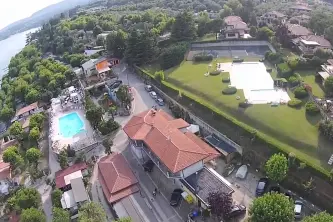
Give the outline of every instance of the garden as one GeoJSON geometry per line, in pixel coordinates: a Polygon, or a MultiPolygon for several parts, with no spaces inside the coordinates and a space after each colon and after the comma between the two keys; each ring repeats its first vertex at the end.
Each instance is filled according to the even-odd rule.
{"type": "MultiPolygon", "coordinates": [[[[323,97],[324,93],[323,89],[315,80],[315,71],[301,70],[295,72],[289,68],[288,64],[279,64],[277,69],[269,62],[265,61],[265,65],[270,72],[273,79],[281,77],[281,73],[287,72],[286,78],[288,81],[288,94],[291,99],[289,104],[272,107],[271,104],[249,105],[244,105],[244,95],[242,90],[237,90],[232,87],[228,87],[229,83],[229,73],[225,72],[217,73],[215,71],[216,64],[221,63],[231,62],[232,58],[219,58],[212,61],[184,61],[178,66],[165,70],[165,81],[198,101],[205,103],[247,125],[276,140],[287,147],[287,152],[292,152],[306,161],[317,166],[327,168],[327,159],[331,154],[329,142],[324,138],[320,137],[318,131],[318,127],[321,116],[309,101],[309,97],[304,85],[310,87],[314,95],[318,97],[323,97]]],[[[156,66],[146,68],[146,71],[151,72],[150,68],[157,70],[156,66]]],[[[244,61],[259,61],[252,58],[248,58],[244,61]]]]}

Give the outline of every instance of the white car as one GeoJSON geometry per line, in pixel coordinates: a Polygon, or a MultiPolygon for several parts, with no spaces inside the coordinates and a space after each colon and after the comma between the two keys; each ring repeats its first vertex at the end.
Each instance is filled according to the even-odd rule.
{"type": "Polygon", "coordinates": [[[156,92],[152,91],[148,93],[150,94],[150,96],[154,99],[158,98],[157,97],[157,96],[156,92]]]}
{"type": "Polygon", "coordinates": [[[248,170],[248,169],[247,165],[243,165],[237,170],[236,175],[236,177],[242,179],[244,179],[246,177],[248,170]]]}
{"type": "Polygon", "coordinates": [[[148,85],[146,85],[145,88],[145,90],[149,92],[152,91],[152,86],[148,85]]]}
{"type": "Polygon", "coordinates": [[[303,202],[299,200],[296,200],[295,203],[294,211],[295,215],[295,219],[301,219],[302,217],[302,212],[303,202]]]}

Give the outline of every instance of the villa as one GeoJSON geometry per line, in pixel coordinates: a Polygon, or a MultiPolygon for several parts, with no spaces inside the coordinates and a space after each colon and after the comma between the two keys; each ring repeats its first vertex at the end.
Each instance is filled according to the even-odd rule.
{"type": "Polygon", "coordinates": [[[228,17],[224,18],[225,27],[222,31],[223,34],[226,39],[235,39],[244,38],[245,36],[249,31],[249,29],[246,23],[242,21],[242,19],[238,16],[226,16],[228,17]]]}
{"type": "Polygon", "coordinates": [[[328,59],[326,64],[321,65],[322,69],[322,71],[319,71],[317,74],[318,77],[322,79],[321,80],[323,83],[328,77],[333,76],[333,59],[328,59]]]}
{"type": "Polygon", "coordinates": [[[287,23],[285,24],[288,30],[288,36],[291,40],[299,37],[304,36],[312,35],[314,33],[306,27],[296,24],[287,23]]]}
{"type": "Polygon", "coordinates": [[[194,202],[200,206],[202,202],[204,207],[208,207],[207,195],[211,192],[219,190],[232,194],[233,190],[230,183],[220,176],[214,170],[209,167],[221,154],[215,149],[194,134],[188,130],[189,124],[182,119],[175,119],[164,111],[152,109],[143,112],[132,117],[123,129],[130,139],[132,154],[142,163],[151,160],[159,170],[161,174],[161,180],[173,180],[176,185],[184,190],[183,197],[190,203],[194,202]]]}
{"type": "Polygon", "coordinates": [[[268,12],[259,17],[257,17],[257,20],[258,26],[271,25],[275,23],[273,22],[279,23],[277,24],[282,24],[286,22],[286,20],[287,16],[279,12],[275,11],[270,11],[272,12],[268,12]]]}
{"type": "Polygon", "coordinates": [[[25,107],[24,107],[17,111],[15,115],[11,121],[12,123],[16,121],[20,121],[24,120],[30,116],[36,113],[39,113],[44,111],[44,109],[43,108],[39,108],[38,103],[39,102],[35,102],[35,103],[29,105],[25,107]]]}
{"type": "Polygon", "coordinates": [[[102,57],[103,58],[97,59],[91,59],[83,64],[81,65],[84,76],[84,78],[87,83],[91,87],[95,84],[104,85],[106,80],[109,78],[111,65],[107,59],[102,57]]]}

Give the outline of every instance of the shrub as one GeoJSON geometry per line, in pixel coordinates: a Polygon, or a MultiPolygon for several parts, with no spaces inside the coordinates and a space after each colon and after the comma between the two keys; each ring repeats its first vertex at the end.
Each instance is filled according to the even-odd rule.
{"type": "Polygon", "coordinates": [[[237,91],[238,90],[234,87],[229,87],[227,88],[226,88],[221,92],[226,95],[231,95],[236,93],[237,91]]]}
{"type": "Polygon", "coordinates": [[[214,71],[209,72],[210,75],[215,76],[220,74],[222,72],[218,70],[214,70],[214,71]]]}
{"type": "Polygon", "coordinates": [[[294,91],[295,97],[299,99],[302,99],[308,96],[308,92],[306,90],[303,86],[301,86],[297,87],[294,91]]]}
{"type": "Polygon", "coordinates": [[[250,104],[246,102],[240,102],[239,105],[240,108],[246,108],[250,106],[250,104]]]}
{"type": "Polygon", "coordinates": [[[194,61],[198,62],[205,61],[212,61],[213,59],[213,55],[207,54],[198,54],[194,56],[194,61]]]}
{"type": "Polygon", "coordinates": [[[306,113],[308,113],[310,115],[315,115],[319,113],[320,111],[316,104],[314,103],[316,102],[311,101],[309,102],[307,102],[305,107],[306,109],[306,113]]]}
{"type": "Polygon", "coordinates": [[[289,77],[288,81],[291,87],[292,86],[293,87],[298,85],[300,82],[298,78],[294,75],[293,75],[289,77]]]}
{"type": "Polygon", "coordinates": [[[222,82],[225,83],[229,83],[230,82],[230,78],[228,77],[224,77],[223,79],[222,77],[222,82]]]}
{"type": "Polygon", "coordinates": [[[292,99],[288,101],[288,106],[291,107],[296,107],[294,108],[299,107],[302,105],[302,101],[298,99],[292,99]]]}
{"type": "Polygon", "coordinates": [[[277,65],[277,70],[280,76],[284,78],[288,78],[292,75],[292,71],[288,65],[287,63],[281,63],[277,65]]]}

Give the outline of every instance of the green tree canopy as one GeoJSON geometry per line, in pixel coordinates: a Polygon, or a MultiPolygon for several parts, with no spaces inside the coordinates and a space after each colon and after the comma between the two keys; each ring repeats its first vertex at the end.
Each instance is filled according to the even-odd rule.
{"type": "Polygon", "coordinates": [[[303,222],[332,222],[333,220],[333,216],[325,212],[319,212],[321,213],[313,214],[315,215],[305,217],[302,221],[303,222]]]}
{"type": "Polygon", "coordinates": [[[53,213],[52,222],[69,222],[71,221],[70,216],[70,215],[69,211],[61,208],[54,207],[52,211],[53,213]]]}
{"type": "Polygon", "coordinates": [[[40,137],[40,132],[38,127],[35,127],[31,129],[29,133],[29,139],[32,141],[38,141],[38,140],[40,137]]]}
{"type": "Polygon", "coordinates": [[[19,154],[18,150],[16,146],[10,146],[3,152],[3,156],[2,157],[4,162],[9,163],[12,167],[16,167],[22,165],[24,161],[20,154],[19,154]]]}
{"type": "Polygon", "coordinates": [[[259,28],[257,32],[257,38],[260,40],[268,40],[266,41],[270,40],[270,39],[274,34],[274,32],[270,29],[267,27],[261,27],[263,28],[259,28]]]}
{"type": "Polygon", "coordinates": [[[188,11],[184,11],[184,12],[178,14],[175,19],[175,23],[173,24],[172,29],[171,36],[173,40],[178,41],[188,41],[193,40],[196,36],[196,29],[194,19],[192,15],[193,14],[188,11]]]}
{"type": "Polygon", "coordinates": [[[34,164],[38,164],[38,160],[40,159],[41,155],[42,155],[40,150],[36,148],[32,148],[28,149],[26,153],[26,157],[29,162],[29,163],[34,164]]]}
{"type": "Polygon", "coordinates": [[[107,221],[106,214],[104,210],[100,204],[95,202],[91,202],[83,205],[79,210],[79,214],[78,221],[81,222],[94,222],[98,221],[99,222],[105,222],[107,221]]]}
{"type": "Polygon", "coordinates": [[[285,195],[273,192],[274,193],[267,193],[263,196],[259,197],[255,199],[250,207],[249,212],[249,221],[254,222],[266,222],[271,221],[288,222],[293,221],[294,217],[294,205],[292,201],[288,198],[285,195]]]}
{"type": "Polygon", "coordinates": [[[33,208],[34,208],[38,209],[41,205],[41,197],[39,192],[34,188],[21,188],[20,190],[11,197],[8,201],[8,203],[11,209],[15,209],[16,211],[20,211],[24,209],[33,208]]]}
{"type": "Polygon", "coordinates": [[[57,189],[56,189],[52,192],[51,196],[53,207],[57,208],[61,208],[62,207],[61,203],[61,199],[62,195],[63,194],[61,190],[57,189]]]}
{"type": "Polygon", "coordinates": [[[65,169],[68,165],[68,155],[66,150],[62,150],[59,154],[59,163],[62,169],[65,169]]]}
{"type": "Polygon", "coordinates": [[[43,211],[40,210],[35,208],[31,208],[23,210],[21,215],[20,216],[20,222],[46,222],[46,218],[43,212],[43,211]]]}
{"type": "Polygon", "coordinates": [[[112,32],[107,36],[106,43],[106,47],[109,52],[113,52],[113,54],[115,57],[122,58],[124,55],[126,49],[127,35],[124,31],[120,30],[116,31],[118,32],[112,32]]]}
{"type": "Polygon", "coordinates": [[[42,129],[43,124],[45,119],[45,115],[42,113],[35,113],[37,114],[33,114],[30,118],[29,123],[29,128],[32,129],[36,127],[39,127],[37,128],[42,129]]]}
{"type": "Polygon", "coordinates": [[[265,169],[267,176],[272,180],[276,182],[280,182],[281,181],[287,176],[288,168],[288,161],[286,157],[282,154],[274,154],[274,155],[270,157],[270,159],[266,162],[265,169]]]}
{"type": "Polygon", "coordinates": [[[17,138],[21,138],[23,133],[23,129],[21,123],[20,123],[17,121],[16,121],[10,126],[9,131],[10,135],[12,135],[16,137],[17,138]]]}
{"type": "Polygon", "coordinates": [[[154,77],[156,80],[157,81],[161,83],[163,81],[164,81],[165,78],[164,71],[162,70],[158,71],[156,71],[154,75],[154,77]]]}
{"type": "Polygon", "coordinates": [[[329,76],[324,82],[324,86],[325,90],[328,95],[332,95],[333,93],[333,76],[329,76]]]}

